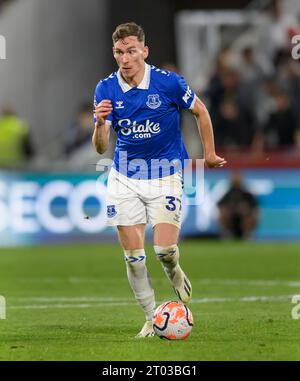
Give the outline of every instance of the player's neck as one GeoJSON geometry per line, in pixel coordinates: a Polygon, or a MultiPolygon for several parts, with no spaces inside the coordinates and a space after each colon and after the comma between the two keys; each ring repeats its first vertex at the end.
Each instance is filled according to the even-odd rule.
{"type": "Polygon", "coordinates": [[[138,87],[139,85],[142,81],[144,77],[146,68],[145,62],[143,68],[139,71],[132,77],[125,77],[121,72],[121,75],[125,82],[127,82],[129,86],[134,87],[138,87]]]}

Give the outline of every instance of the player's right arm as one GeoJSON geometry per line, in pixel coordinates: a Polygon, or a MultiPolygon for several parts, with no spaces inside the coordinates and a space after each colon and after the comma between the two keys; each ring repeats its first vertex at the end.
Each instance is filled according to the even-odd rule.
{"type": "Polygon", "coordinates": [[[203,102],[196,96],[195,101],[193,105],[190,110],[194,116],[195,116],[199,133],[203,145],[204,151],[204,157],[206,165],[210,168],[217,168],[222,167],[227,163],[225,159],[220,157],[216,155],[213,130],[211,119],[208,111],[203,102]]]}
{"type": "Polygon", "coordinates": [[[95,127],[92,139],[93,144],[96,150],[99,154],[103,154],[107,149],[109,143],[110,129],[110,124],[107,120],[108,116],[111,114],[113,109],[111,101],[107,99],[103,99],[99,104],[95,105],[95,127]]]}

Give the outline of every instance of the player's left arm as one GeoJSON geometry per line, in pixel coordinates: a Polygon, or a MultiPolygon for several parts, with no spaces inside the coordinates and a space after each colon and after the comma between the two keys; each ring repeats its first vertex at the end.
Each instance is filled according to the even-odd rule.
{"type": "Polygon", "coordinates": [[[206,165],[210,168],[214,168],[223,167],[223,165],[227,163],[224,158],[218,156],[215,151],[214,137],[212,124],[210,116],[208,111],[206,107],[202,101],[196,96],[196,98],[191,108],[189,109],[195,117],[197,122],[198,131],[202,140],[204,152],[204,157],[206,165]]]}

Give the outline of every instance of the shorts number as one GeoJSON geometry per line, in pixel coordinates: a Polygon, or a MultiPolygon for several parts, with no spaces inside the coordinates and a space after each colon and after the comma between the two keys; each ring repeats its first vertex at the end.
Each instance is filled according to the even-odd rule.
{"type": "Polygon", "coordinates": [[[176,210],[176,206],[174,202],[175,200],[179,202],[179,210],[181,210],[181,200],[178,198],[176,198],[172,196],[166,196],[166,198],[168,201],[168,205],[166,205],[166,209],[170,211],[174,211],[176,210]]]}
{"type": "Polygon", "coordinates": [[[176,197],[170,196],[166,196],[166,199],[170,201],[168,201],[168,205],[166,205],[166,207],[169,211],[173,211],[176,210],[176,205],[174,204],[175,198],[176,197]]]}

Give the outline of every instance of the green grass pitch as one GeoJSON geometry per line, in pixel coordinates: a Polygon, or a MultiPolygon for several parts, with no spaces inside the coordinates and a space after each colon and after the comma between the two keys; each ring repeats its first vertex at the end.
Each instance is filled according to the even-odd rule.
{"type": "MultiPolygon", "coordinates": [[[[127,281],[122,253],[118,245],[83,245],[4,249],[0,249],[0,294],[6,298],[6,320],[0,320],[0,360],[206,360],[300,360],[300,320],[292,320],[292,296],[300,293],[300,244],[239,243],[225,242],[182,241],[180,245],[182,266],[192,281],[194,299],[190,306],[196,323],[190,337],[184,341],[165,341],[158,338],[138,339],[133,338],[144,323],[143,313],[135,303],[127,281]]],[[[152,246],[147,245],[147,264],[153,280],[157,301],[177,300],[154,254],[152,246]]]]}

